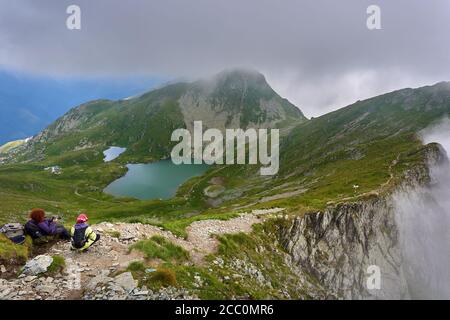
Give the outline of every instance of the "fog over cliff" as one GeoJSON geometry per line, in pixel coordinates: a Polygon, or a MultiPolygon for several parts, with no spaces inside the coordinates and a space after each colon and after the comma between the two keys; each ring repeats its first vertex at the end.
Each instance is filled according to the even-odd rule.
{"type": "MultiPolygon", "coordinates": [[[[404,261],[403,266],[412,298],[429,299],[450,299],[450,166],[447,162],[431,168],[431,174],[432,182],[430,186],[399,193],[394,196],[396,219],[399,230],[399,239],[404,261]]],[[[450,155],[450,120],[446,119],[434,127],[424,130],[421,134],[422,139],[425,144],[433,142],[440,143],[450,155]]]]}

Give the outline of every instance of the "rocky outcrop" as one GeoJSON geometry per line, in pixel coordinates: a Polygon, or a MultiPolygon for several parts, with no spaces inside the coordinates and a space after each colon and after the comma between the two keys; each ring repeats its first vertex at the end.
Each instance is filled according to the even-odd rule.
{"type": "Polygon", "coordinates": [[[233,128],[273,128],[284,121],[288,120],[301,122],[306,120],[302,112],[288,101],[280,97],[270,86],[263,75],[255,71],[235,69],[223,71],[207,81],[201,80],[191,84],[178,101],[187,129],[193,132],[193,125],[194,121],[202,120],[205,127],[218,129],[222,131],[233,128]]]}
{"type": "Polygon", "coordinates": [[[397,245],[397,233],[389,203],[382,199],[374,199],[369,201],[340,205],[332,209],[295,219],[289,228],[284,230],[283,243],[286,250],[291,254],[293,263],[297,266],[305,270],[317,280],[329,293],[332,297],[348,299],[377,298],[408,298],[408,290],[400,267],[401,263],[399,251],[397,245]],[[368,275],[368,267],[374,265],[379,266],[381,273],[382,284],[380,290],[368,290],[366,286],[368,275]]]}
{"type": "MultiPolygon", "coordinates": [[[[280,231],[281,244],[290,255],[292,267],[300,269],[310,274],[322,287],[326,289],[330,297],[348,299],[403,299],[409,297],[408,284],[402,266],[402,255],[399,243],[399,235],[394,212],[392,193],[388,193],[352,203],[341,204],[328,208],[323,212],[311,213],[294,219],[280,231]],[[381,285],[379,289],[368,288],[367,284],[370,274],[369,266],[377,266],[381,273],[381,285]]],[[[429,167],[438,164],[448,161],[444,150],[437,144],[427,145],[425,158],[428,165],[419,165],[404,173],[403,183],[395,189],[408,191],[412,187],[427,184],[430,180],[429,167]]]]}

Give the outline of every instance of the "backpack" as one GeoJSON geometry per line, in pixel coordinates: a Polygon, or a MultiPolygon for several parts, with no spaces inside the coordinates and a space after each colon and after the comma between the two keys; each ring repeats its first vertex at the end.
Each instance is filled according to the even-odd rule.
{"type": "Polygon", "coordinates": [[[85,234],[86,231],[88,227],[87,225],[86,227],[77,229],[78,228],[75,228],[74,233],[72,237],[72,246],[77,249],[79,249],[83,247],[86,243],[87,242],[87,238],[85,234]]]}
{"type": "Polygon", "coordinates": [[[23,244],[25,241],[25,235],[23,226],[19,223],[8,223],[10,224],[6,224],[0,228],[0,233],[4,234],[6,237],[16,244],[23,244]]]}
{"type": "Polygon", "coordinates": [[[37,239],[42,237],[43,235],[40,230],[38,226],[33,220],[29,220],[25,225],[25,230],[26,234],[30,235],[32,239],[37,239]]]}

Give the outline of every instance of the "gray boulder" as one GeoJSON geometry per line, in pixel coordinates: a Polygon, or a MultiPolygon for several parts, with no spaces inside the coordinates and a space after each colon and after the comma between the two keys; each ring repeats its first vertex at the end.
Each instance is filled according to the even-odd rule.
{"type": "Polygon", "coordinates": [[[35,276],[42,273],[45,273],[50,265],[52,264],[53,260],[54,259],[50,256],[46,255],[39,255],[33,259],[28,261],[22,270],[22,274],[30,276],[35,276]]]}
{"type": "Polygon", "coordinates": [[[137,286],[137,281],[135,280],[130,272],[127,272],[120,274],[114,278],[114,283],[121,287],[128,292],[130,292],[136,288],[137,286]]]}

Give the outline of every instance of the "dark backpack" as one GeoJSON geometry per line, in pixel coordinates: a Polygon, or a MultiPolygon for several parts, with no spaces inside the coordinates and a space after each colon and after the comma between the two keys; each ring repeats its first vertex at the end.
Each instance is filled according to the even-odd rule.
{"type": "Polygon", "coordinates": [[[29,220],[25,225],[25,232],[33,239],[37,239],[42,237],[43,235],[40,230],[38,226],[33,220],[29,220]]]}
{"type": "Polygon", "coordinates": [[[9,223],[11,224],[6,224],[0,228],[0,233],[4,234],[6,237],[12,241],[17,244],[21,244],[25,242],[25,235],[23,226],[19,223],[9,223]]]}
{"type": "Polygon", "coordinates": [[[87,226],[83,228],[75,228],[74,233],[72,237],[72,246],[77,249],[79,249],[83,247],[86,244],[87,240],[86,233],[85,235],[86,230],[88,227],[87,226]]]}

